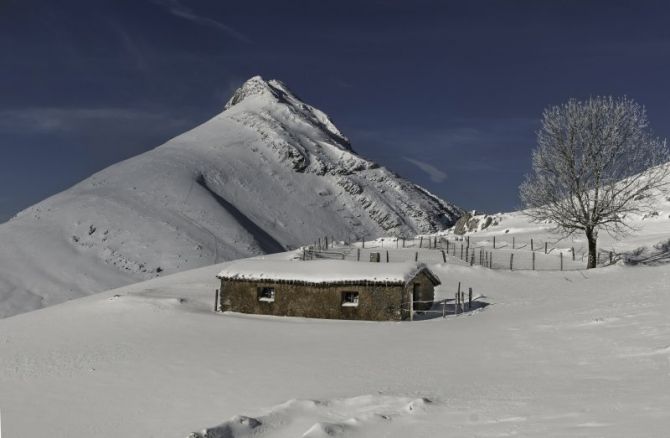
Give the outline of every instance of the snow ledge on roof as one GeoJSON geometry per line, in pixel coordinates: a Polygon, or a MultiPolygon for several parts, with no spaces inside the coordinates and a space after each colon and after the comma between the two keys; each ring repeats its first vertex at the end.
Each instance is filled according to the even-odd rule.
{"type": "Polygon", "coordinates": [[[254,260],[250,259],[231,262],[216,276],[221,279],[248,281],[275,281],[288,282],[292,281],[315,284],[344,283],[361,282],[406,284],[422,271],[426,271],[435,285],[441,284],[438,277],[434,274],[422,263],[385,263],[359,262],[332,260],[303,261],[254,260]]]}

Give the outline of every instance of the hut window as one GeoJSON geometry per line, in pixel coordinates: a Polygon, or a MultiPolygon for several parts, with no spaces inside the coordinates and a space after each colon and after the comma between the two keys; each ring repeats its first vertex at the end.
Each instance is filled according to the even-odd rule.
{"type": "Polygon", "coordinates": [[[272,287],[259,287],[258,290],[258,299],[259,301],[270,302],[274,302],[275,300],[275,289],[272,287]]]}
{"type": "Polygon", "coordinates": [[[359,294],[358,292],[348,291],[344,291],[346,292],[342,292],[342,306],[347,307],[356,307],[358,306],[359,298],[359,294]]]}

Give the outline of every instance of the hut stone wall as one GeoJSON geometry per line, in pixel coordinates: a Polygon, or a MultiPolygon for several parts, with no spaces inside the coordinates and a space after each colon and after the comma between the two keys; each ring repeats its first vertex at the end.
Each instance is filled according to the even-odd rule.
{"type": "MultiPolygon", "coordinates": [[[[413,287],[411,283],[407,286],[401,284],[393,285],[313,285],[267,282],[230,280],[222,279],[221,288],[221,310],[253,314],[317,318],[384,321],[382,320],[399,320],[408,318],[407,304],[413,287]],[[275,288],[274,301],[259,300],[259,289],[265,287],[275,288]],[[342,304],[344,292],[358,292],[358,302],[356,306],[342,304]]],[[[417,277],[417,283],[424,284],[423,277],[431,286],[432,297],[432,285],[426,275],[417,277]]]]}

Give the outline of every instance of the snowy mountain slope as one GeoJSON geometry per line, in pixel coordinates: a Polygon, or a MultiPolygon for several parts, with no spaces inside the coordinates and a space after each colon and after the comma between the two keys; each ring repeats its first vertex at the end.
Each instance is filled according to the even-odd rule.
{"type": "Polygon", "coordinates": [[[241,257],[279,251],[327,236],[342,239],[369,236],[434,232],[450,226],[462,212],[419,187],[354,153],[348,142],[324,113],[300,101],[281,82],[254,77],[237,90],[220,115],[151,151],[109,167],[69,189],[23,211],[0,227],[0,318],[83,295],[160,275],[241,257]]]}
{"type": "Polygon", "coordinates": [[[184,437],[209,427],[210,436],[279,438],[288,437],[452,437],[664,437],[670,424],[670,349],[669,296],[670,264],[658,267],[613,266],[586,272],[513,272],[447,264],[429,266],[442,279],[435,298],[453,297],[459,282],[486,296],[491,305],[480,312],[413,322],[332,321],[212,313],[216,275],[224,266],[216,265],[163,277],[0,320],[0,402],[4,432],[8,436],[184,437]]]}

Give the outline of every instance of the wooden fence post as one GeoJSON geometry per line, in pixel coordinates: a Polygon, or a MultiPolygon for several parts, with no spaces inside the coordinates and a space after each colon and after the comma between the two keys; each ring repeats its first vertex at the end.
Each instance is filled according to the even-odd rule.
{"type": "Polygon", "coordinates": [[[471,310],[472,305],[473,295],[472,287],[469,287],[468,298],[468,310],[471,310]]]}
{"type": "Polygon", "coordinates": [[[493,249],[496,249],[496,238],[497,237],[493,236],[493,249]]]}
{"type": "Polygon", "coordinates": [[[514,250],[515,248],[515,238],[513,235],[512,244],[514,250]]]}
{"type": "Polygon", "coordinates": [[[512,252],[510,255],[510,271],[514,270],[513,269],[513,258],[514,254],[512,252]]]}
{"type": "Polygon", "coordinates": [[[458,313],[458,310],[461,292],[461,283],[459,280],[458,285],[458,289],[456,293],[455,308],[455,313],[458,313]]]}
{"type": "Polygon", "coordinates": [[[532,237],[530,240],[531,251],[534,251],[534,245],[532,237]]]}
{"type": "Polygon", "coordinates": [[[216,289],[215,292],[215,300],[214,311],[217,312],[218,312],[219,304],[218,306],[219,300],[219,289],[216,289]]]}
{"type": "Polygon", "coordinates": [[[446,255],[444,250],[442,250],[441,252],[442,254],[444,264],[445,262],[446,264],[446,255]]]}
{"type": "Polygon", "coordinates": [[[360,248],[357,248],[357,261],[360,261],[360,248]]]}
{"type": "Polygon", "coordinates": [[[613,253],[611,250],[609,253],[609,264],[612,264],[613,260],[613,253]]]}
{"type": "Polygon", "coordinates": [[[534,250],[532,253],[532,269],[534,272],[535,268],[535,258],[536,256],[534,250]]]}
{"type": "Polygon", "coordinates": [[[415,254],[415,262],[418,262],[418,251],[416,251],[415,254]]]}
{"type": "Polygon", "coordinates": [[[446,243],[446,250],[448,254],[449,251],[449,241],[447,238],[446,243]]]}
{"type": "Polygon", "coordinates": [[[574,247],[571,248],[572,256],[572,261],[575,261],[575,251],[574,247]]]}
{"type": "Polygon", "coordinates": [[[329,244],[328,237],[326,236],[324,237],[325,243],[325,249],[328,249],[329,248],[329,244]]]}
{"type": "Polygon", "coordinates": [[[563,271],[563,254],[562,252],[558,253],[560,254],[560,270],[563,271]]]}
{"type": "Polygon", "coordinates": [[[475,254],[474,250],[471,254],[470,262],[470,266],[474,266],[475,254]]]}
{"type": "Polygon", "coordinates": [[[461,242],[460,249],[460,258],[462,261],[463,257],[463,245],[461,242]]]}
{"type": "Polygon", "coordinates": [[[545,246],[544,253],[547,254],[548,250],[547,251],[548,245],[547,241],[546,243],[545,241],[545,246]]]}
{"type": "Polygon", "coordinates": [[[465,253],[465,261],[467,262],[469,259],[469,246],[466,246],[465,253]]]}
{"type": "Polygon", "coordinates": [[[423,238],[423,236],[421,236],[420,239],[420,246],[418,247],[422,248],[423,238]]]}
{"type": "Polygon", "coordinates": [[[305,261],[306,259],[306,249],[307,248],[303,247],[303,256],[302,260],[305,261]]]}
{"type": "Polygon", "coordinates": [[[389,252],[390,251],[386,250],[386,262],[389,263],[389,252]]]}
{"type": "Polygon", "coordinates": [[[413,321],[414,313],[414,308],[413,310],[414,305],[413,298],[413,293],[410,293],[410,300],[409,305],[410,309],[410,321],[413,321]]]}
{"type": "Polygon", "coordinates": [[[401,247],[405,248],[406,240],[404,237],[402,238],[403,246],[401,247]]]}
{"type": "Polygon", "coordinates": [[[600,264],[600,254],[598,251],[597,256],[597,264],[600,264]]]}

